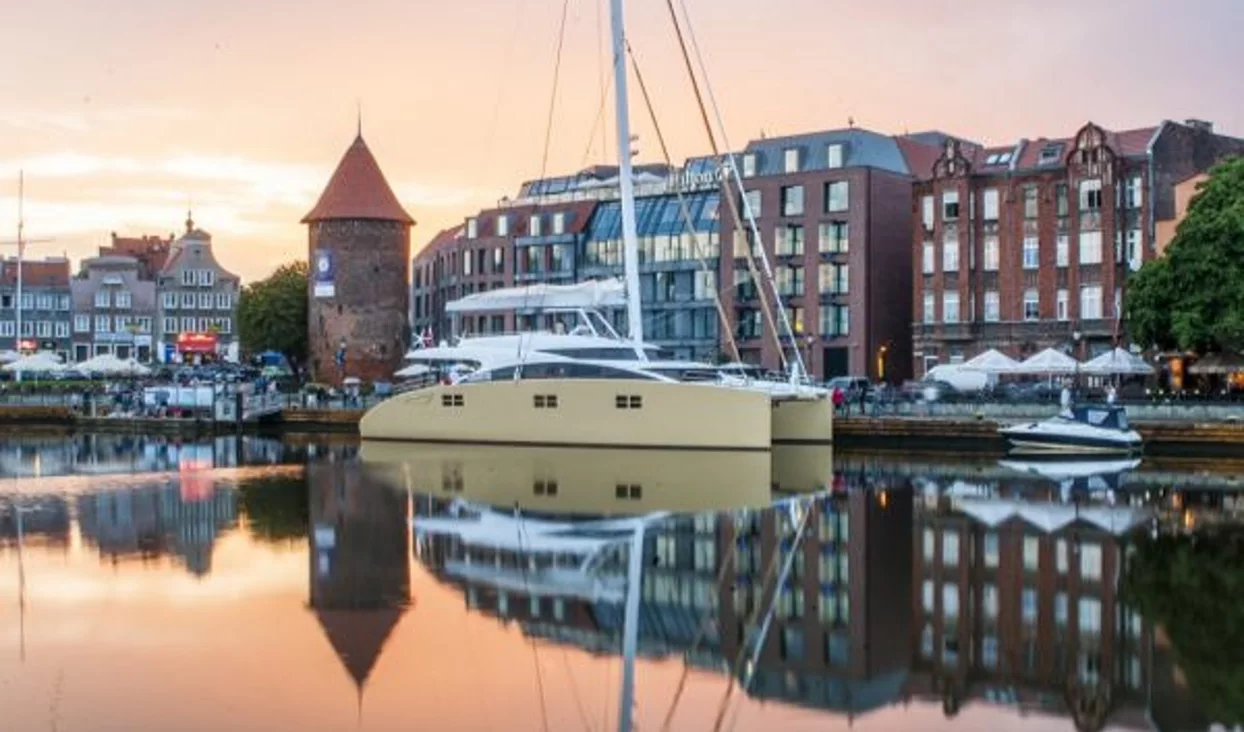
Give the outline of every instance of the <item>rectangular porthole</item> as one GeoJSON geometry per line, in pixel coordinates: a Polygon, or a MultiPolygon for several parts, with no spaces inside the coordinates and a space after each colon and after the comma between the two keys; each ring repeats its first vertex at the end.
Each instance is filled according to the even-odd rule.
{"type": "Polygon", "coordinates": [[[558,404],[558,397],[555,395],[533,395],[533,403],[534,407],[539,409],[548,408],[557,408],[558,404]]]}
{"type": "Polygon", "coordinates": [[[630,395],[629,398],[629,408],[634,409],[638,409],[642,408],[642,397],[638,395],[630,395]]]}
{"type": "Polygon", "coordinates": [[[460,394],[442,394],[442,407],[460,407],[464,406],[464,397],[460,394]]]}
{"type": "Polygon", "coordinates": [[[533,492],[535,495],[550,496],[556,496],[558,493],[558,483],[554,480],[549,479],[547,480],[536,480],[533,484],[533,492]]]}
{"type": "Polygon", "coordinates": [[[615,399],[615,406],[619,409],[638,409],[642,408],[642,396],[638,395],[617,395],[615,399]]]}
{"type": "Polygon", "coordinates": [[[628,408],[628,397],[625,395],[617,395],[615,401],[616,408],[620,409],[624,409],[628,408]]]}
{"type": "Polygon", "coordinates": [[[615,488],[615,498],[619,500],[638,500],[642,498],[642,486],[635,484],[617,484],[615,488]]]}

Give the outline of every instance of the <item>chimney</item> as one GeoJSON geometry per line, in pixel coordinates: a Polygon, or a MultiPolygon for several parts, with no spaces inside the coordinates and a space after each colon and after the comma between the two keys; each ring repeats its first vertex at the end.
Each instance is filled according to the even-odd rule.
{"type": "Polygon", "coordinates": [[[1195,130],[1207,133],[1212,133],[1214,129],[1213,122],[1199,119],[1190,118],[1185,121],[1185,125],[1195,130]]]}

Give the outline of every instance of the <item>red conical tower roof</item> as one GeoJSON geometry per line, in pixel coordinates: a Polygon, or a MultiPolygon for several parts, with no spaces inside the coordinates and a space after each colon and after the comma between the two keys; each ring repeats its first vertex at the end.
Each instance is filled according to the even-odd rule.
{"type": "Polygon", "coordinates": [[[415,222],[403,208],[388,184],[376,160],[360,134],[345,153],[314,208],[302,219],[302,223],[336,219],[355,219],[397,221],[412,226],[415,222]]]}

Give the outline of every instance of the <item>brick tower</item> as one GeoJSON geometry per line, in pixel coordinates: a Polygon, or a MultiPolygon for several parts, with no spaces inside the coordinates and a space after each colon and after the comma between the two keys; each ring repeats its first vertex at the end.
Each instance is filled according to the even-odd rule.
{"type": "Polygon", "coordinates": [[[360,132],[341,160],[315,207],[301,221],[309,226],[308,356],[315,380],[338,385],[344,377],[356,377],[366,382],[390,379],[401,362],[409,341],[409,297],[410,227],[415,223],[397,200],[360,132]]]}

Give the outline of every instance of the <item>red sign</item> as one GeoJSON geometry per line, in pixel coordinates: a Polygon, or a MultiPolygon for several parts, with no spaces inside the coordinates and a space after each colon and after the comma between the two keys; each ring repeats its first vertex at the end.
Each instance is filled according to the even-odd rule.
{"type": "Polygon", "coordinates": [[[217,346],[217,335],[209,332],[182,332],[177,337],[177,351],[185,353],[215,353],[217,346]]]}
{"type": "Polygon", "coordinates": [[[18,344],[18,350],[23,353],[36,351],[38,347],[37,341],[30,339],[21,339],[18,344]]]}

